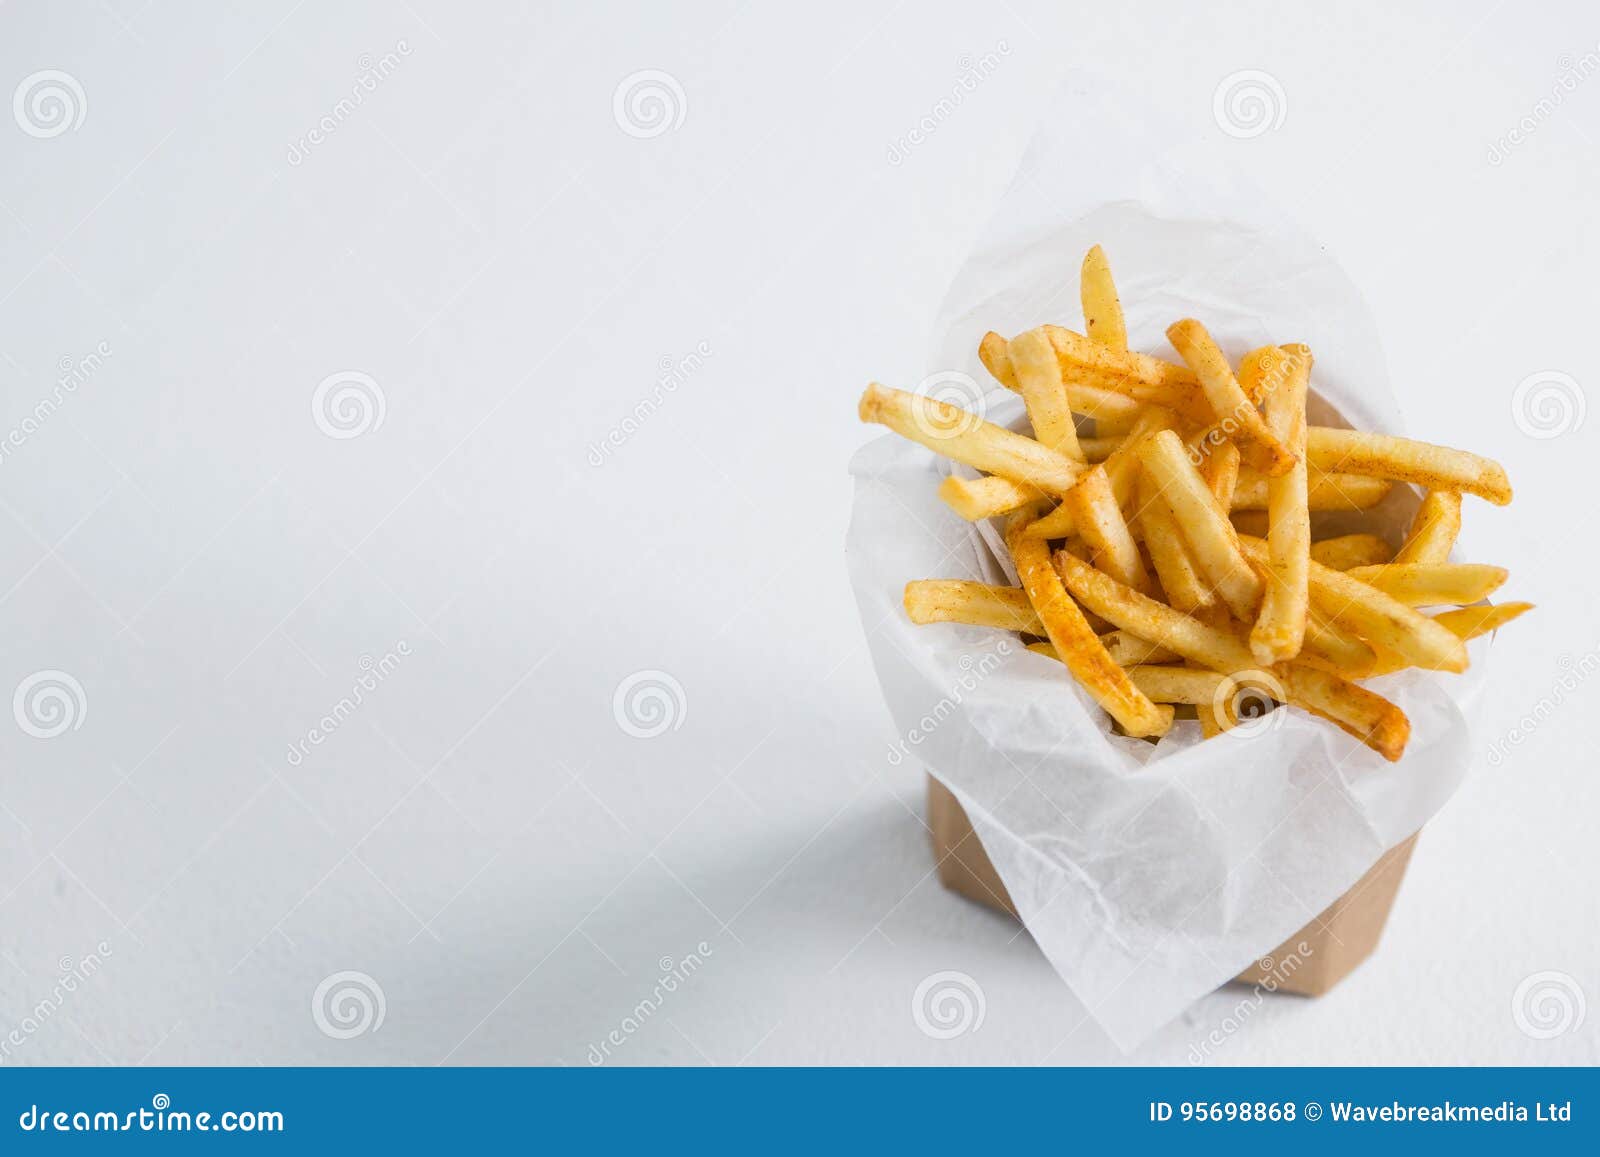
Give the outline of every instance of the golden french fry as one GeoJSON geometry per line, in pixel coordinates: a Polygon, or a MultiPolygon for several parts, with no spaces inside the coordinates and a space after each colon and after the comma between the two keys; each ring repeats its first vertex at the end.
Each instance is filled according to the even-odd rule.
{"type": "MultiPolygon", "coordinates": [[[[1349,575],[1312,562],[1309,575],[1310,597],[1330,621],[1351,631],[1375,647],[1396,653],[1418,667],[1456,672],[1464,671],[1469,661],[1462,641],[1448,630],[1385,593],[1349,575]]],[[[1248,556],[1258,562],[1266,562],[1266,544],[1259,539],[1241,536],[1241,545],[1248,556]]]]}
{"type": "Polygon", "coordinates": [[[1461,496],[1459,492],[1430,490],[1419,505],[1410,527],[1407,539],[1393,560],[1397,563],[1446,563],[1461,529],[1461,496]]]}
{"type": "MultiPolygon", "coordinates": [[[[1443,612],[1433,617],[1433,621],[1449,629],[1464,642],[1496,630],[1533,608],[1533,603],[1513,602],[1487,606],[1468,607],[1443,612]]],[[[1380,656],[1371,675],[1390,674],[1410,666],[1405,660],[1390,654],[1380,656]]]]}
{"type": "Polygon", "coordinates": [[[1223,442],[1210,448],[1199,468],[1202,477],[1224,511],[1231,509],[1241,467],[1241,457],[1237,446],[1230,442],[1223,442]]]}
{"type": "Polygon", "coordinates": [[[1150,700],[1159,703],[1184,703],[1199,706],[1211,706],[1216,698],[1219,689],[1230,677],[1214,671],[1189,667],[1162,665],[1149,665],[1132,668],[1129,673],[1132,681],[1150,700]]]}
{"type": "Polygon", "coordinates": [[[1177,610],[1190,613],[1203,608],[1215,606],[1217,601],[1212,589],[1200,573],[1171,510],[1160,498],[1155,484],[1150,475],[1141,473],[1138,484],[1137,521],[1160,583],[1170,605],[1177,610]]]}
{"type": "Polygon", "coordinates": [[[903,600],[906,612],[912,622],[920,625],[949,622],[1000,629],[1043,636],[1044,629],[1024,590],[965,580],[914,580],[906,584],[903,600]]]}
{"type": "Polygon", "coordinates": [[[969,521],[977,521],[1007,513],[1047,497],[1039,488],[998,476],[987,476],[976,479],[961,478],[952,475],[945,478],[938,490],[940,498],[963,518],[969,521]]]}
{"type": "Polygon", "coordinates": [[[1262,603],[1250,637],[1251,650],[1259,662],[1269,665],[1296,657],[1301,650],[1306,629],[1309,600],[1310,530],[1307,473],[1304,449],[1306,434],[1306,401],[1312,356],[1304,346],[1280,347],[1265,380],[1265,420],[1276,438],[1296,458],[1286,473],[1268,478],[1268,557],[1262,603]]]}
{"type": "Polygon", "coordinates": [[[1403,711],[1386,699],[1339,676],[1301,662],[1290,662],[1277,669],[1290,702],[1331,721],[1391,762],[1399,761],[1409,738],[1411,724],[1403,711]]]}
{"type": "Polygon", "coordinates": [[[1261,405],[1277,384],[1281,383],[1287,370],[1287,358],[1280,347],[1272,344],[1249,351],[1240,362],[1237,379],[1241,388],[1253,404],[1261,405]]]}
{"type": "Polygon", "coordinates": [[[1210,739],[1222,734],[1224,730],[1219,719],[1216,709],[1210,704],[1197,704],[1196,709],[1197,718],[1200,724],[1203,739],[1210,739]]]}
{"type": "Polygon", "coordinates": [[[1167,329],[1168,338],[1198,379],[1217,421],[1230,438],[1243,439],[1254,448],[1263,472],[1270,476],[1285,473],[1293,464],[1295,457],[1268,428],[1265,421],[1240,386],[1223,354],[1204,327],[1195,319],[1183,319],[1167,329]]]}
{"type": "Polygon", "coordinates": [[[1411,483],[1441,491],[1462,491],[1476,495],[1498,505],[1508,505],[1512,498],[1512,489],[1503,468],[1495,461],[1467,452],[1399,437],[1325,427],[1313,427],[1308,430],[1307,454],[1310,465],[1323,471],[1364,475],[1411,483]]]}
{"type": "Polygon", "coordinates": [[[1055,566],[1069,592],[1090,610],[1122,629],[1206,667],[1226,673],[1248,669],[1256,665],[1247,647],[1236,634],[1206,623],[1133,590],[1066,551],[1057,551],[1053,557],[1055,566]]]}
{"type": "Polygon", "coordinates": [[[931,398],[871,383],[861,397],[858,413],[862,421],[882,424],[933,451],[987,473],[1000,475],[1063,497],[1073,486],[1084,465],[1034,440],[983,420],[969,411],[931,398]]]}
{"type": "Polygon", "coordinates": [[[1253,617],[1262,592],[1262,581],[1240,552],[1237,536],[1226,514],[1189,459],[1180,439],[1169,429],[1148,437],[1140,446],[1140,461],[1174,516],[1194,560],[1217,593],[1235,616],[1245,621],[1253,617]]]}
{"type": "Polygon", "coordinates": [[[1021,334],[1010,343],[1009,352],[1018,390],[1022,394],[1036,440],[1076,460],[1083,460],[1077,438],[1075,424],[1060,370],[1060,364],[1048,339],[1042,331],[1035,329],[1021,334]]]}
{"type": "Polygon", "coordinates": [[[1075,383],[1120,394],[1144,404],[1154,404],[1178,411],[1192,421],[1204,422],[1210,412],[1193,374],[1187,368],[1137,352],[1116,350],[1063,327],[1048,325],[1043,327],[1055,348],[1062,365],[1063,376],[1070,386],[1075,383]]]}
{"type": "MultiPolygon", "coordinates": [[[[1123,429],[1136,420],[1143,404],[1139,399],[1126,392],[1100,384],[1083,373],[1076,371],[1071,379],[1062,374],[1071,410],[1123,429]]],[[[995,379],[1008,388],[1018,390],[1019,386],[1006,338],[990,330],[980,341],[979,358],[995,379]]]]}
{"type": "Polygon", "coordinates": [[[1103,464],[1087,469],[1061,504],[1071,510],[1075,527],[1089,548],[1093,564],[1127,585],[1141,591],[1149,590],[1149,580],[1140,551],[1123,516],[1103,464]]]}
{"type": "Polygon", "coordinates": [[[1390,563],[1353,568],[1345,573],[1380,590],[1410,607],[1471,604],[1487,598],[1504,583],[1508,576],[1507,569],[1484,564],[1416,563],[1390,563]]]}
{"type": "Polygon", "coordinates": [[[1385,540],[1373,534],[1356,533],[1324,539],[1311,544],[1310,555],[1313,560],[1332,569],[1346,571],[1358,566],[1377,565],[1391,561],[1394,553],[1385,540]]]}
{"type": "Polygon", "coordinates": [[[1086,461],[1090,463],[1097,463],[1105,461],[1126,442],[1127,432],[1110,435],[1106,434],[1099,428],[1105,424],[1097,420],[1097,435],[1090,437],[1080,437],[1079,442],[1086,461]]]}
{"type": "Polygon", "coordinates": [[[1299,661],[1324,667],[1349,679],[1367,678],[1377,668],[1378,656],[1370,645],[1331,621],[1316,606],[1309,606],[1306,629],[1299,661]]]}
{"type": "MultiPolygon", "coordinates": [[[[1138,421],[1119,447],[1102,465],[1118,506],[1124,508],[1129,507],[1140,468],[1138,450],[1143,440],[1151,434],[1177,425],[1177,415],[1162,407],[1151,406],[1144,409],[1138,421]]],[[[1064,502],[1059,508],[1031,524],[1028,532],[1030,536],[1045,539],[1062,538],[1074,532],[1075,518],[1071,507],[1064,502]]]]}
{"type": "MultiPolygon", "coordinates": [[[[1148,664],[1170,663],[1181,658],[1177,655],[1153,644],[1148,643],[1120,630],[1116,630],[1099,636],[1101,643],[1118,665],[1126,669],[1136,668],[1148,664]]],[[[1028,649],[1058,660],[1059,656],[1052,644],[1045,642],[1028,643],[1028,649]]]]}
{"type": "Polygon", "coordinates": [[[1080,293],[1087,335],[1114,350],[1126,351],[1128,347],[1126,329],[1120,303],[1106,256],[1098,244],[1087,252],[1082,264],[1080,275],[1080,293]]]}
{"type": "Polygon", "coordinates": [[[1033,516],[1026,510],[1010,516],[1005,537],[1024,590],[1045,627],[1046,635],[1077,682],[1111,715],[1128,735],[1138,737],[1161,735],[1171,728],[1172,708],[1155,705],[1132,684],[1127,673],[1110,656],[1063,585],[1051,562],[1048,544],[1022,533],[1033,516]]]}
{"type": "MultiPolygon", "coordinates": [[[[1312,465],[1308,465],[1307,480],[1307,501],[1309,510],[1361,510],[1374,506],[1389,493],[1393,484],[1384,479],[1341,473],[1327,474],[1312,465]]],[[[1255,471],[1243,468],[1235,489],[1233,511],[1266,510],[1269,503],[1267,479],[1255,471]]]]}

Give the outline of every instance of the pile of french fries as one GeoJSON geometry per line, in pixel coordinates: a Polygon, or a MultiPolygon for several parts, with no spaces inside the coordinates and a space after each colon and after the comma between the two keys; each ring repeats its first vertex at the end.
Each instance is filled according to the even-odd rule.
{"type": "Polygon", "coordinates": [[[1008,340],[990,331],[980,342],[980,359],[997,380],[1022,396],[1032,430],[1030,438],[936,399],[871,383],[860,400],[860,415],[982,473],[979,478],[947,477],[939,489],[945,502],[967,520],[1004,518],[1004,535],[1021,587],[935,579],[908,582],[904,602],[913,623],[968,623],[1021,634],[1034,650],[1058,660],[1127,735],[1154,739],[1191,713],[1208,739],[1285,704],[1327,719],[1392,761],[1401,758],[1411,726],[1402,710],[1360,682],[1408,667],[1459,673],[1469,665],[1465,641],[1494,630],[1530,609],[1527,603],[1486,604],[1508,575],[1501,567],[1447,561],[1460,529],[1463,494],[1506,506],[1513,494],[1502,466],[1471,453],[1387,435],[1307,424],[1313,352],[1300,343],[1262,347],[1233,367],[1200,322],[1183,318],[1165,331],[1179,362],[1132,351],[1108,261],[1096,245],[1080,270],[1084,333],[1046,324],[1008,340]],[[1397,550],[1375,532],[1313,538],[1312,511],[1369,511],[1399,482],[1425,491],[1404,543],[1397,550]],[[1420,608],[1458,607],[1429,616],[1420,608]]]}

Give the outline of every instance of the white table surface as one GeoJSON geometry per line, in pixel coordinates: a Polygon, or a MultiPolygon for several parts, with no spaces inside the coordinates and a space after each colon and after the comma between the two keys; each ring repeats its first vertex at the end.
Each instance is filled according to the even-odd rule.
{"type": "MultiPolygon", "coordinates": [[[[1076,6],[1042,2],[472,6],[448,3],[217,6],[114,0],[0,8],[0,96],[52,83],[67,96],[67,123],[25,100],[0,119],[0,461],[0,683],[9,692],[39,672],[65,672],[66,715],[0,727],[0,1061],[7,1063],[584,1063],[614,1029],[611,1063],[1120,1063],[1121,1057],[1015,927],[942,891],[931,876],[918,769],[884,759],[893,730],[877,690],[842,561],[856,395],[869,377],[907,386],[920,377],[933,310],[1033,130],[1032,110],[1074,63],[1129,72],[1153,104],[1230,158],[1323,241],[1371,298],[1410,428],[1500,457],[1518,487],[1515,507],[1468,506],[1465,553],[1513,568],[1508,594],[1540,606],[1496,645],[1475,774],[1424,833],[1380,952],[1326,999],[1268,999],[1209,1063],[1596,1063],[1600,983],[1594,664],[1600,661],[1594,474],[1600,419],[1557,412],[1555,438],[1513,420],[1518,383],[1548,370],[1576,402],[1600,383],[1595,340],[1600,34],[1587,4],[1076,6]],[[982,1027],[947,1041],[925,1036],[910,1013],[917,983],[941,969],[968,973],[985,993],[982,1027]],[[1221,132],[1212,99],[1224,76],[1266,70],[1282,88],[1283,123],[1248,140],[1221,132]],[[318,383],[345,372],[384,408],[359,437],[330,438],[312,415],[318,383]],[[641,740],[616,724],[615,689],[638,671],[667,672],[668,730],[641,740]],[[1513,1015],[1517,987],[1538,972],[1564,973],[1565,1032],[1529,1035],[1513,1015]],[[350,1036],[312,1006],[319,983],[347,971],[383,1006],[350,1036]],[[613,108],[619,84],[645,69],[666,73],[667,122],[613,108]],[[998,65],[897,165],[888,154],[988,54],[998,65]],[[627,1030],[667,963],[699,966],[627,1030]],[[366,665],[379,664],[356,711],[322,725],[366,665]],[[1531,714],[1538,720],[1495,766],[1489,748],[1531,714]],[[83,378],[40,412],[66,366],[83,378]],[[696,364],[664,391],[657,375],[691,356],[696,364]]],[[[1226,990],[1127,1060],[1177,1063],[1248,994],[1226,990]]]]}

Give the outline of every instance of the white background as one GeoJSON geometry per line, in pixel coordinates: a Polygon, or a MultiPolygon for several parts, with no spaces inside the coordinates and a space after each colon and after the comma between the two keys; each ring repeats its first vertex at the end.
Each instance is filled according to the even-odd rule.
{"type": "MultiPolygon", "coordinates": [[[[1592,6],[1470,3],[1226,7],[855,3],[508,6],[262,3],[249,9],[115,0],[0,8],[0,97],[44,69],[71,74],[84,119],[64,132],[0,109],[0,430],[18,432],[0,456],[0,684],[7,695],[36,671],[67,672],[83,690],[54,739],[0,727],[0,1028],[19,1031],[5,1063],[583,1063],[654,989],[661,961],[701,955],[701,968],[613,1051],[613,1063],[1104,1062],[1121,1060],[1015,926],[943,892],[931,876],[918,770],[886,760],[893,729],[876,688],[842,561],[857,394],[869,378],[909,387],[922,375],[933,310],[1035,127],[1033,110],[1075,63],[1128,76],[1189,138],[1217,149],[1323,241],[1370,297],[1410,430],[1503,460],[1518,490],[1512,509],[1469,503],[1463,554],[1513,568],[1506,595],[1540,605],[1496,644],[1476,774],[1424,834],[1379,954],[1325,999],[1271,999],[1211,1054],[1215,1063],[1592,1063],[1600,1059],[1600,1007],[1548,1040],[1518,1029],[1512,994],[1537,971],[1600,1002],[1592,665],[1597,661],[1593,471],[1600,422],[1573,409],[1600,380],[1594,336],[1600,78],[1538,106],[1600,48],[1592,6]],[[940,969],[969,973],[986,996],[982,1027],[950,1041],[924,1036],[910,1013],[917,983],[940,969]],[[1217,85],[1243,68],[1268,71],[1283,90],[1283,123],[1249,140],[1226,135],[1212,112],[1217,85]],[[353,438],[328,437],[312,413],[318,383],[345,370],[369,374],[384,398],[384,421],[353,438]],[[383,1023],[346,1040],[321,1032],[311,1004],[320,981],[349,969],[382,991],[383,1023]],[[612,709],[619,683],[653,669],[682,688],[663,735],[626,735],[612,709]],[[641,139],[613,109],[623,80],[647,68],[671,74],[671,128],[641,139]],[[287,757],[364,670],[403,643],[410,654],[297,766],[287,757]],[[1552,369],[1576,381],[1550,439],[1512,404],[1519,381],[1552,369]],[[102,342],[110,353],[40,422],[35,407],[102,342]],[[57,1000],[61,962],[94,953],[99,969],[57,1000]],[[337,108],[385,53],[399,62],[355,107],[337,108]],[[1494,767],[1489,747],[1537,709],[1540,718],[1494,767]],[[665,392],[660,369],[700,349],[700,365],[665,392]],[[609,449],[595,451],[647,398],[661,403],[609,449]],[[934,129],[897,165],[888,154],[926,116],[934,129]],[[1000,63],[970,92],[958,78],[988,53],[1000,63]],[[326,117],[333,130],[290,153],[326,117]]],[[[1131,1059],[1178,1063],[1249,994],[1225,989],[1131,1059]]]]}

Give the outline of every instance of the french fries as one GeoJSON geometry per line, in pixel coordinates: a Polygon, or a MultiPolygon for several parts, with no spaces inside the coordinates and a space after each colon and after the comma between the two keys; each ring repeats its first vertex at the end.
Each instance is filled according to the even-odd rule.
{"type": "Polygon", "coordinates": [[[1495,461],[1467,452],[1398,437],[1324,427],[1308,429],[1307,450],[1309,464],[1327,473],[1349,473],[1412,483],[1435,490],[1460,491],[1477,495],[1496,505],[1509,505],[1513,492],[1503,468],[1495,461]]]}
{"type": "Polygon", "coordinates": [[[1220,349],[1202,325],[1194,319],[1183,319],[1167,329],[1168,339],[1197,377],[1218,423],[1231,438],[1236,433],[1255,449],[1261,467],[1270,477],[1284,473],[1293,465],[1295,457],[1268,428],[1262,416],[1240,386],[1220,349]]]}
{"type": "Polygon", "coordinates": [[[1313,356],[1304,346],[1284,346],[1263,361],[1269,364],[1264,376],[1265,418],[1275,438],[1295,457],[1288,471],[1268,478],[1268,562],[1261,610],[1250,635],[1251,650],[1259,662],[1268,665],[1294,658],[1301,651],[1307,622],[1311,532],[1308,499],[1307,468],[1304,460],[1306,431],[1306,397],[1313,356]]]}
{"type": "Polygon", "coordinates": [[[1080,294],[1085,322],[1085,331],[1089,337],[1115,350],[1124,351],[1128,350],[1127,337],[1121,306],[1106,257],[1100,246],[1096,245],[1089,250],[1083,261],[1080,274],[1080,294]]]}
{"type": "Polygon", "coordinates": [[[1506,581],[1509,572],[1504,568],[1481,564],[1391,563],[1353,568],[1345,572],[1411,607],[1471,604],[1487,598],[1506,581]]]}
{"type": "Polygon", "coordinates": [[[1311,544],[1310,555],[1313,560],[1332,569],[1346,571],[1359,566],[1379,565],[1391,561],[1394,557],[1394,553],[1385,540],[1374,534],[1357,533],[1320,540],[1311,544]]]}
{"type": "Polygon", "coordinates": [[[1461,529],[1461,497],[1458,492],[1430,490],[1420,503],[1404,544],[1393,560],[1398,563],[1446,563],[1461,529]]]}
{"type": "Polygon", "coordinates": [[[980,418],[970,412],[944,402],[871,383],[860,399],[859,414],[862,421],[885,425],[897,433],[932,450],[984,472],[1001,475],[1016,482],[1029,484],[1054,495],[1065,495],[1075,483],[1084,466],[1056,450],[980,418]]]}
{"type": "Polygon", "coordinates": [[[1252,617],[1261,596],[1262,581],[1241,554],[1235,533],[1224,510],[1188,458],[1178,437],[1170,431],[1163,431],[1147,439],[1140,448],[1141,462],[1177,521],[1198,566],[1233,614],[1244,621],[1252,617]]]}
{"type": "Polygon", "coordinates": [[[1482,604],[1508,580],[1503,567],[1448,561],[1460,532],[1463,493],[1503,506],[1513,497],[1504,469],[1488,457],[1405,438],[1307,424],[1313,358],[1304,345],[1270,344],[1251,350],[1234,369],[1200,321],[1182,318],[1166,331],[1182,364],[1131,349],[1120,299],[1103,249],[1085,255],[1078,279],[1085,333],[1043,323],[1014,337],[985,333],[977,352],[991,374],[1025,401],[1033,438],[931,398],[870,384],[860,400],[860,415],[982,473],[980,478],[945,477],[939,497],[970,523],[1005,516],[1004,541],[1022,585],[1016,588],[962,580],[924,579],[906,584],[903,603],[911,622],[963,624],[1020,633],[1031,650],[1055,659],[1127,735],[1155,740],[1181,719],[1197,718],[1202,737],[1249,733],[1247,701],[1264,710],[1299,710],[1331,722],[1388,761],[1400,760],[1412,728],[1403,710],[1359,682],[1410,668],[1449,673],[1466,669],[1467,641],[1502,627],[1531,609],[1529,603],[1482,604]],[[1361,520],[1399,484],[1426,489],[1401,549],[1376,532],[1389,524],[1361,520]],[[1312,513],[1329,512],[1354,533],[1312,541],[1312,513]],[[1452,606],[1429,617],[1417,608],[1452,606]]]}
{"type": "Polygon", "coordinates": [[[1159,736],[1171,728],[1173,709],[1155,705],[1131,682],[1126,671],[1111,658],[1066,590],[1051,563],[1048,543],[1022,533],[1033,515],[1025,509],[1009,517],[1005,538],[1027,597],[1043,623],[1048,639],[1073,676],[1131,737],[1159,736]]]}

